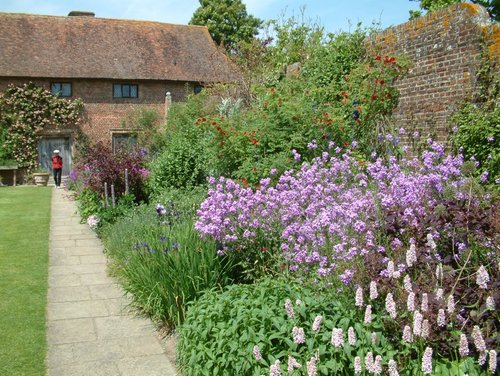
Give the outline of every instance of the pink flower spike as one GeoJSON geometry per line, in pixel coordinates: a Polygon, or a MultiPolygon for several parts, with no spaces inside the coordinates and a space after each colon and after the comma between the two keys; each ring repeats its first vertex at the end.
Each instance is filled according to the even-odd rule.
{"type": "Polygon", "coordinates": [[[370,300],[373,300],[377,298],[378,296],[377,286],[375,281],[371,281],[370,284],[370,300]]]}
{"type": "Polygon", "coordinates": [[[439,327],[443,327],[446,326],[446,318],[445,313],[443,309],[439,309],[437,319],[437,323],[439,327]]]}
{"type": "Polygon", "coordinates": [[[361,358],[358,356],[356,356],[354,360],[354,371],[356,375],[357,375],[361,374],[362,370],[361,358]]]}
{"type": "Polygon", "coordinates": [[[396,306],[393,297],[392,293],[388,293],[386,297],[385,306],[387,311],[392,319],[395,319],[397,315],[396,310],[396,306]]]}
{"type": "Polygon", "coordinates": [[[349,345],[354,346],[356,344],[356,340],[357,340],[355,332],[353,327],[351,325],[348,330],[348,341],[349,345]]]}
{"type": "Polygon", "coordinates": [[[287,369],[288,373],[291,373],[295,370],[293,369],[297,369],[301,367],[301,363],[300,365],[295,358],[291,356],[289,356],[288,359],[288,367],[287,369]]]}
{"type": "Polygon", "coordinates": [[[433,350],[431,347],[427,347],[424,352],[424,354],[422,360],[422,371],[424,375],[433,373],[432,372],[432,356],[433,350]]]}
{"type": "Polygon", "coordinates": [[[263,360],[260,350],[259,346],[257,345],[255,345],[253,349],[253,353],[256,360],[259,361],[263,360]]]}
{"type": "Polygon", "coordinates": [[[494,375],[497,367],[497,352],[494,350],[490,350],[489,353],[489,372],[494,375]]]}
{"type": "Polygon", "coordinates": [[[364,319],[364,323],[366,324],[370,324],[371,322],[372,307],[371,305],[367,305],[365,312],[364,319]]]}
{"type": "Polygon", "coordinates": [[[312,330],[315,332],[317,332],[319,331],[322,320],[322,316],[318,315],[315,319],[312,326],[312,330]]]}
{"type": "Polygon", "coordinates": [[[363,292],[361,287],[358,287],[356,291],[355,304],[355,306],[360,307],[364,306],[363,305],[363,292]]]}
{"type": "Polygon", "coordinates": [[[489,281],[489,275],[486,269],[483,265],[481,265],[477,272],[476,278],[476,282],[478,286],[482,289],[487,289],[487,284],[489,281]]]}
{"type": "Polygon", "coordinates": [[[305,336],[304,329],[302,328],[297,327],[293,327],[292,332],[293,339],[296,344],[301,344],[305,343],[305,336]]]}
{"type": "Polygon", "coordinates": [[[427,312],[428,310],[428,295],[427,293],[423,293],[422,295],[421,310],[423,312],[427,312]]]}
{"type": "Polygon", "coordinates": [[[459,353],[461,357],[467,357],[469,354],[469,350],[467,338],[465,334],[461,334],[460,336],[460,340],[459,353]]]}

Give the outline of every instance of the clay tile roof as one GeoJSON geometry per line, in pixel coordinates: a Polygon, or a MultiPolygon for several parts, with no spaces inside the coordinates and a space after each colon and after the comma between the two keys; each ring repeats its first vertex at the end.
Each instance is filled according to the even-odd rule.
{"type": "Polygon", "coordinates": [[[96,78],[130,80],[166,80],[204,82],[217,82],[235,80],[237,76],[235,69],[224,54],[220,53],[211,38],[206,27],[177,25],[146,21],[137,21],[73,16],[69,17],[0,13],[0,76],[13,77],[96,78]]]}

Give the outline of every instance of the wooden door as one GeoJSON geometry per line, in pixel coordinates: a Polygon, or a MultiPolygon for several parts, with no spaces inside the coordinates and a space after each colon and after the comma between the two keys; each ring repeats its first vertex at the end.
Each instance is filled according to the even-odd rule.
{"type": "Polygon", "coordinates": [[[58,138],[43,138],[39,140],[38,144],[38,148],[39,162],[41,167],[47,169],[52,172],[52,161],[53,151],[57,149],[60,151],[60,155],[63,160],[63,165],[62,176],[68,176],[72,168],[72,163],[71,150],[70,139],[67,137],[60,137],[58,138]]]}

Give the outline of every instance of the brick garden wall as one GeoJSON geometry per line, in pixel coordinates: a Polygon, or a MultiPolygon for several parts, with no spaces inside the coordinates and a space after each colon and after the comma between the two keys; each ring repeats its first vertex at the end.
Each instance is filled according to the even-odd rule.
{"type": "Polygon", "coordinates": [[[473,100],[478,91],[477,82],[477,73],[480,65],[483,47],[482,41],[489,43],[489,57],[495,61],[499,68],[499,31],[498,24],[492,26],[485,8],[473,4],[461,3],[388,29],[369,38],[367,44],[373,53],[384,55],[405,55],[411,59],[413,63],[408,75],[396,83],[401,95],[399,105],[394,114],[396,127],[403,127],[411,132],[418,131],[423,136],[432,135],[442,142],[447,139],[448,118],[461,102],[467,99],[473,100]]]}

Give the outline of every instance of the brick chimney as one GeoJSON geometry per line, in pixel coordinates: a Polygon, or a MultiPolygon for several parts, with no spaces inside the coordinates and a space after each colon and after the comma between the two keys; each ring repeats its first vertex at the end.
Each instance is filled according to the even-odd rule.
{"type": "Polygon", "coordinates": [[[94,12],[84,11],[70,11],[68,15],[69,16],[87,17],[95,17],[95,13],[94,12]]]}

